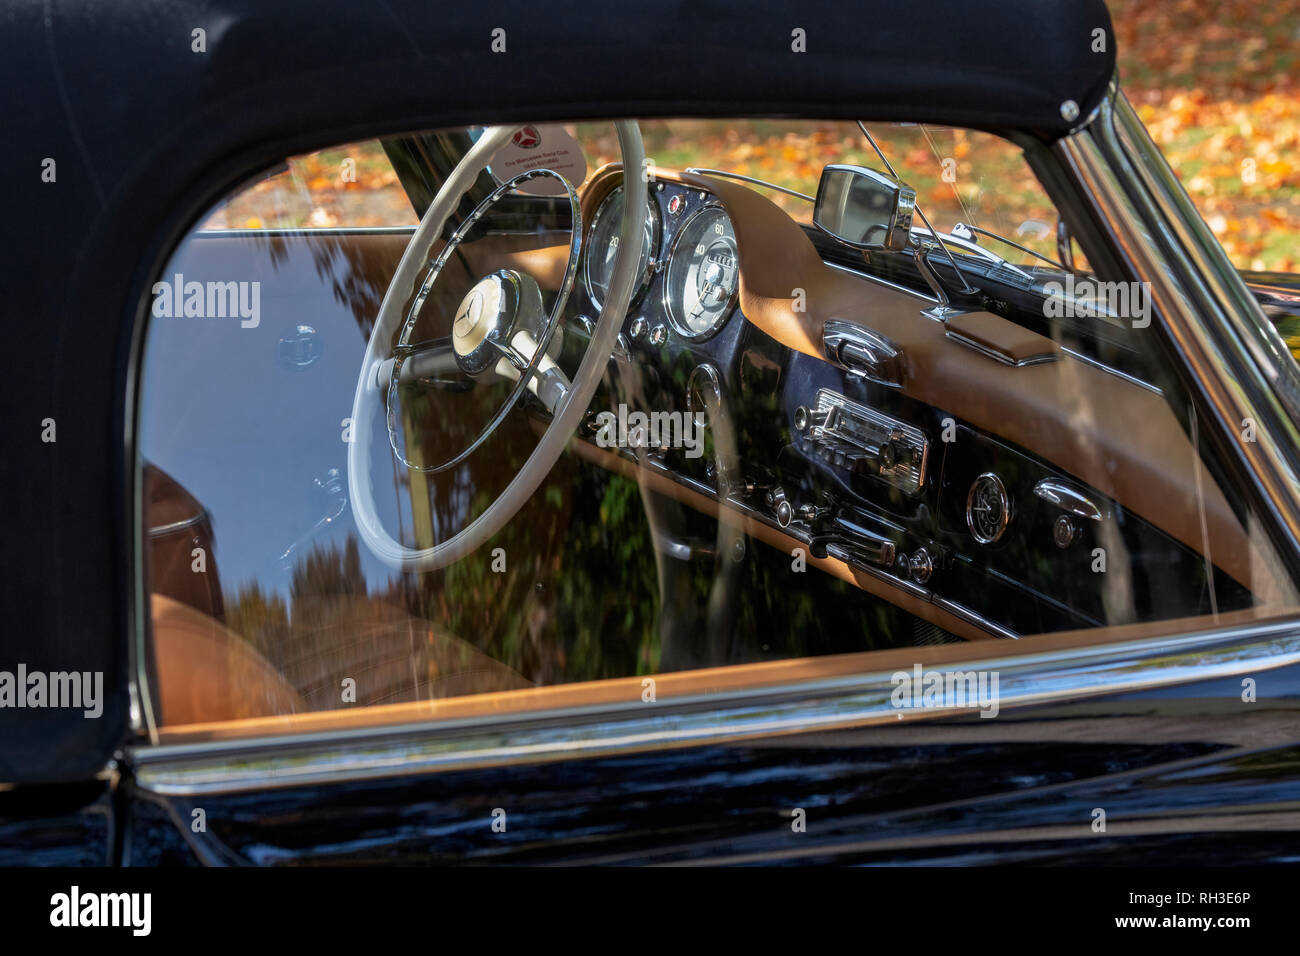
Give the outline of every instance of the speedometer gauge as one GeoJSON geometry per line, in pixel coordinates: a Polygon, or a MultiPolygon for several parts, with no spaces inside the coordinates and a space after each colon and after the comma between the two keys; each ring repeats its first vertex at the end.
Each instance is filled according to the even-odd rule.
{"type": "Polygon", "coordinates": [[[670,320],[680,334],[691,339],[700,339],[713,334],[725,323],[734,305],[738,289],[738,259],[734,228],[725,211],[719,205],[708,205],[685,222],[674,241],[667,272],[665,300],[670,320]]]}
{"type": "MultiPolygon", "coordinates": [[[[593,218],[590,230],[584,270],[584,282],[588,294],[597,310],[603,307],[619,244],[624,204],[624,188],[620,185],[611,191],[600,204],[593,218]]],[[[633,293],[632,303],[644,292],[650,278],[651,264],[658,251],[660,240],[660,220],[657,204],[651,196],[648,202],[647,218],[644,225],[645,235],[638,272],[639,282],[633,293]]]]}

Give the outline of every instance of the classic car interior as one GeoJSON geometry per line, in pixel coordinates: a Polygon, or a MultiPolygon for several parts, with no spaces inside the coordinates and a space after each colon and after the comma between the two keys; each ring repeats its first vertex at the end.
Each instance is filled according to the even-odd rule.
{"type": "Polygon", "coordinates": [[[859,147],[879,154],[875,163],[817,163],[815,196],[699,164],[645,165],[632,177],[619,160],[597,163],[580,183],[536,166],[512,178],[490,167],[493,130],[462,130],[387,139],[382,147],[421,226],[195,229],[162,277],[261,282],[260,329],[217,318],[153,318],[145,353],[142,426],[156,703],[164,727],[484,694],[690,670],[960,642],[997,641],[1242,612],[1290,601],[1269,551],[1200,435],[1190,405],[1138,316],[1051,307],[1055,291],[1094,276],[1063,209],[1038,250],[974,222],[930,225],[906,166],[861,128],[859,147]],[[530,489],[515,486],[547,448],[555,451],[530,489]],[[621,287],[629,307],[610,314],[621,287]]]}

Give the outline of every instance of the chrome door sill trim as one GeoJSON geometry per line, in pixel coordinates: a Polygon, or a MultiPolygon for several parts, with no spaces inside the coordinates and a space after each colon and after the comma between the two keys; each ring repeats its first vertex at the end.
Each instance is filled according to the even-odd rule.
{"type": "MultiPolygon", "coordinates": [[[[723,744],[757,737],[857,726],[892,724],[904,719],[974,716],[976,707],[896,708],[892,702],[894,672],[880,672],[763,687],[717,695],[699,694],[649,705],[640,701],[524,714],[191,744],[184,743],[132,749],[130,756],[139,785],[149,792],[177,796],[247,791],[622,754],[666,748],[723,744]]],[[[1214,629],[1180,637],[1155,638],[1015,655],[1006,654],[927,666],[931,670],[999,672],[999,709],[1134,692],[1175,684],[1224,678],[1300,662],[1300,620],[1290,618],[1258,624],[1214,629]]]]}

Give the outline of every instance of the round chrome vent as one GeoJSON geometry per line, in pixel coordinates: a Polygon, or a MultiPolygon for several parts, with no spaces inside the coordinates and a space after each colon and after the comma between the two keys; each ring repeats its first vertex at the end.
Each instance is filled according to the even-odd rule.
{"type": "Polygon", "coordinates": [[[988,472],[979,476],[971,485],[966,502],[966,522],[973,537],[981,544],[993,544],[1001,538],[1011,518],[1011,504],[1004,485],[996,474],[988,472]]]}

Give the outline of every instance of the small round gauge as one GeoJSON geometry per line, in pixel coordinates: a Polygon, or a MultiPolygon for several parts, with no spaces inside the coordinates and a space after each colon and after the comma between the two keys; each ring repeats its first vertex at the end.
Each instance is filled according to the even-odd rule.
{"type": "MultiPolygon", "coordinates": [[[[613,189],[597,208],[591,223],[584,269],[585,289],[597,310],[603,306],[618,249],[624,205],[624,187],[620,185],[613,189]]],[[[638,274],[641,278],[633,294],[632,303],[643,293],[650,280],[652,262],[658,253],[661,233],[658,206],[653,198],[648,198],[645,234],[638,274]]]]}
{"type": "Polygon", "coordinates": [[[978,476],[969,489],[966,505],[966,521],[972,535],[980,544],[993,544],[1001,538],[1011,518],[1011,504],[1004,485],[996,474],[989,472],[978,476]]]}
{"type": "Polygon", "coordinates": [[[680,334],[689,339],[702,339],[718,331],[732,312],[738,290],[738,254],[733,224],[725,211],[719,205],[707,205],[685,222],[673,243],[668,265],[665,289],[665,303],[671,322],[680,334]]]}

